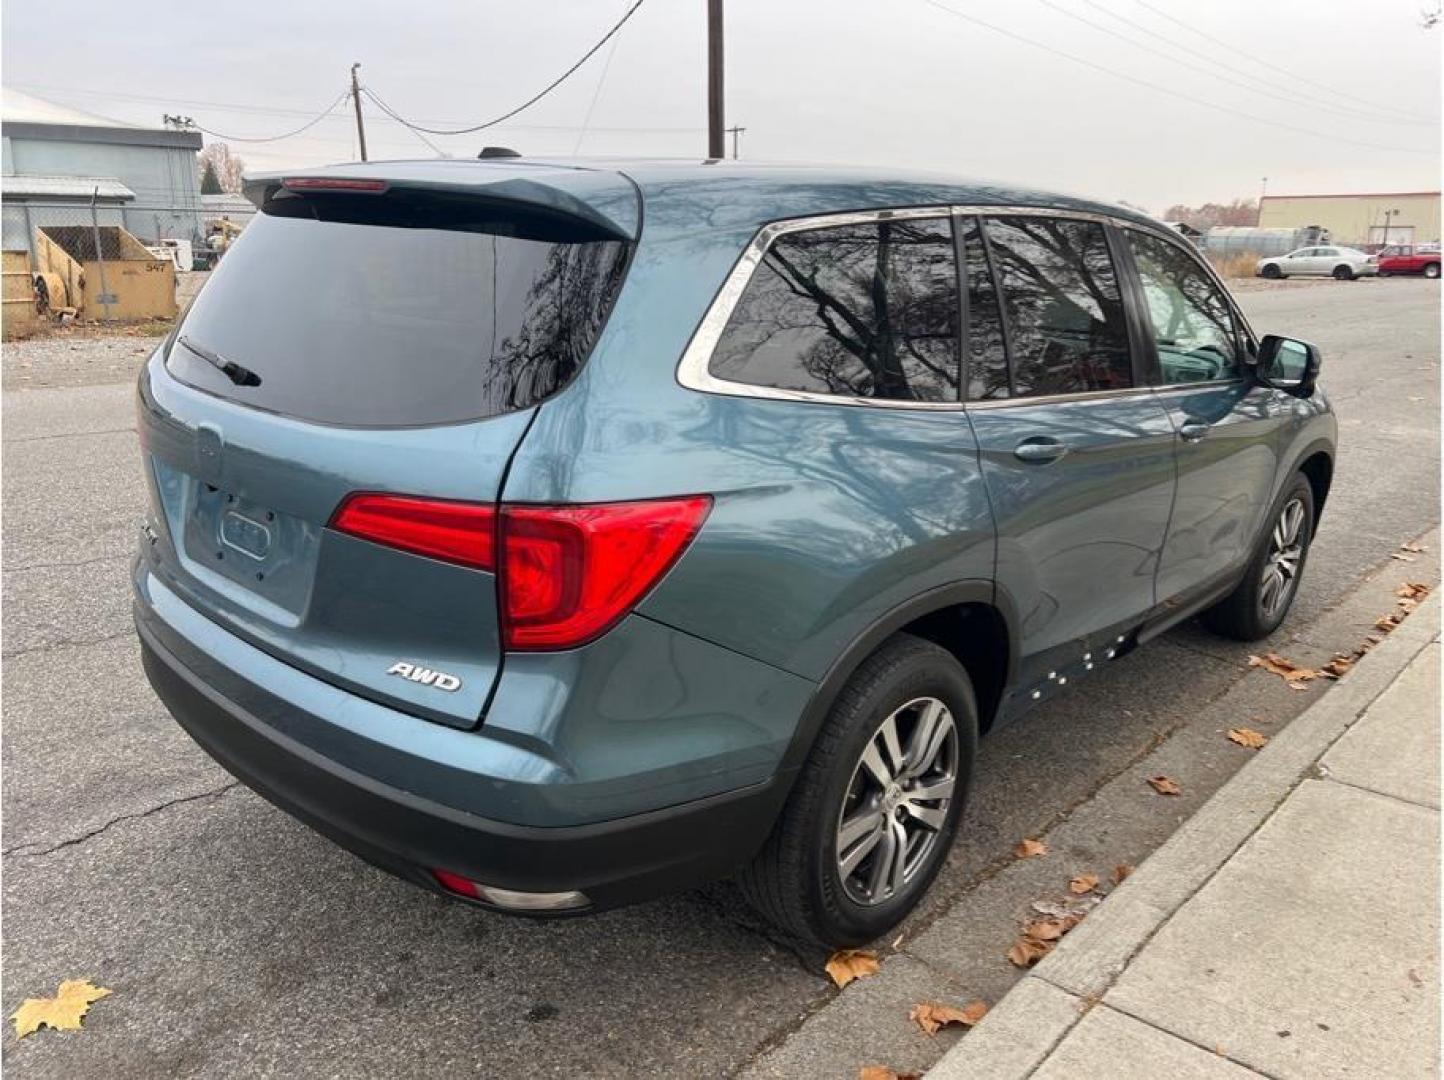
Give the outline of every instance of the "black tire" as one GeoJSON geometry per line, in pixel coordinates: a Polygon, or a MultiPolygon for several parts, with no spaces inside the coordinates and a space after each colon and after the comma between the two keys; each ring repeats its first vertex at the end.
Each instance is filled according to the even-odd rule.
{"type": "Polygon", "coordinates": [[[1430,279],[1438,279],[1440,276],[1441,268],[1439,263],[1427,263],[1423,269],[1423,276],[1430,279]]]}
{"type": "Polygon", "coordinates": [[[1312,487],[1303,474],[1296,474],[1271,509],[1265,528],[1244,577],[1232,593],[1202,614],[1202,620],[1209,629],[1222,636],[1242,641],[1254,641],[1268,636],[1283,622],[1296,596],[1304,572],[1313,535],[1315,509],[1312,487]],[[1297,503],[1302,505],[1303,513],[1299,528],[1299,550],[1286,593],[1276,607],[1269,606],[1264,573],[1274,558],[1276,531],[1283,522],[1285,513],[1297,503]]]}
{"type": "Polygon", "coordinates": [[[1263,267],[1260,274],[1265,278],[1275,280],[1282,279],[1284,276],[1279,267],[1275,264],[1268,264],[1263,267]]]}
{"type": "MultiPolygon", "coordinates": [[[[898,634],[884,642],[851,676],[827,716],[766,845],[736,880],[742,893],[758,912],[787,934],[804,943],[833,948],[861,945],[890,931],[913,909],[947,859],[966,799],[976,751],[978,725],[976,699],[966,671],[946,649],[910,635],[898,634]],[[874,744],[885,721],[919,698],[934,698],[950,712],[956,734],[952,793],[941,825],[926,848],[919,844],[917,865],[896,892],[870,904],[854,898],[840,866],[839,827],[860,779],[863,753],[874,744]]],[[[904,811],[890,808],[875,810],[886,834],[893,815],[906,822],[904,811]]]]}
{"type": "Polygon", "coordinates": [[[1355,276],[1353,269],[1348,264],[1340,264],[1334,268],[1332,275],[1336,280],[1345,281],[1352,280],[1355,276]]]}

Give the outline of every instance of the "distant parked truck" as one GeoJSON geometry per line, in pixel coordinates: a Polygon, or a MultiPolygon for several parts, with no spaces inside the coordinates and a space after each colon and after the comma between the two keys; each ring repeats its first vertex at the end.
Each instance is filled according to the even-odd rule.
{"type": "Polygon", "coordinates": [[[1248,253],[1259,257],[1285,254],[1301,247],[1329,243],[1331,239],[1329,231],[1321,226],[1309,226],[1297,228],[1268,228],[1225,226],[1215,226],[1206,231],[1203,241],[1204,250],[1211,256],[1221,258],[1248,253]]]}

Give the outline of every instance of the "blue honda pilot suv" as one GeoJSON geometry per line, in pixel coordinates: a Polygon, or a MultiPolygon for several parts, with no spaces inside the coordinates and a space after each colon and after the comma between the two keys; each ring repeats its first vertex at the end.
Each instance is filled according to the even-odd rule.
{"type": "Polygon", "coordinates": [[[588,912],[733,875],[761,912],[800,939],[841,946],[878,937],[911,910],[945,861],[963,810],[978,738],[1196,613],[1224,635],[1253,640],[1277,628],[1294,598],[1333,472],[1337,425],[1318,387],[1318,352],[1299,340],[1256,336],[1222,284],[1188,241],[1144,215],[1072,198],[922,176],[713,162],[608,165],[495,159],[344,166],[247,180],[258,213],[139,379],[139,425],[151,502],[134,571],[136,618],[149,680],[181,725],[225,767],[271,801],[372,863],[428,888],[494,909],[553,914],[588,912]]]}

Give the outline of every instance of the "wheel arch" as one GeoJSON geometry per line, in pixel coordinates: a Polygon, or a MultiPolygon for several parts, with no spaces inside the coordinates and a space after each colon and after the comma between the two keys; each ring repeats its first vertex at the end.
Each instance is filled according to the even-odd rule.
{"type": "Polygon", "coordinates": [[[938,587],[894,607],[857,636],[832,664],[808,703],[781,763],[780,772],[795,772],[803,763],[824,720],[843,687],[862,662],[886,640],[897,633],[911,633],[940,645],[954,655],[968,672],[978,698],[980,730],[988,730],[1017,668],[1017,618],[1007,597],[988,580],[969,580],[938,587]]]}
{"type": "Polygon", "coordinates": [[[1310,484],[1313,496],[1314,510],[1312,526],[1316,531],[1331,486],[1334,468],[1332,448],[1323,443],[1316,443],[1305,449],[1298,459],[1295,470],[1303,474],[1310,484]]]}

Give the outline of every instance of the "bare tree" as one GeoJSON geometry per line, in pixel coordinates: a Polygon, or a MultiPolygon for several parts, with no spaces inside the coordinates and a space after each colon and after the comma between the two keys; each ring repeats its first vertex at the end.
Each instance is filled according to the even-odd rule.
{"type": "Polygon", "coordinates": [[[1238,198],[1228,203],[1205,203],[1197,208],[1179,204],[1169,207],[1162,216],[1165,221],[1181,221],[1196,229],[1205,230],[1213,226],[1250,226],[1256,224],[1259,212],[1257,200],[1238,198]]]}
{"type": "Polygon", "coordinates": [[[197,159],[198,170],[202,176],[208,166],[213,170],[222,191],[239,194],[242,189],[242,180],[245,167],[244,161],[232,152],[225,142],[213,142],[206,145],[199,153],[197,159]]]}

